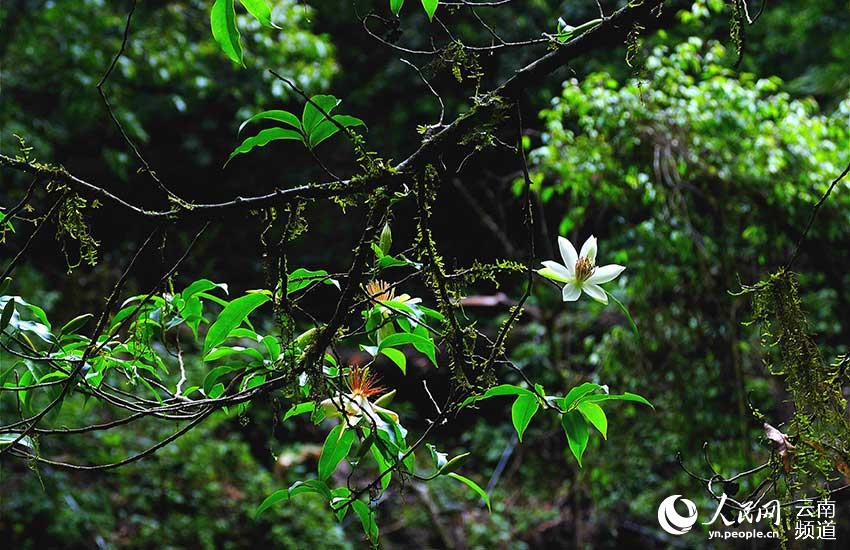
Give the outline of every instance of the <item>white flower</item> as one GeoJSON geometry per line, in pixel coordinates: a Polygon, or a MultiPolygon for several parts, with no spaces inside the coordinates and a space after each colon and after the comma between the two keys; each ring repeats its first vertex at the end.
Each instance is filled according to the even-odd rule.
{"type": "Polygon", "coordinates": [[[608,297],[606,291],[599,285],[611,281],[621,274],[625,267],[615,264],[596,267],[597,239],[591,235],[582,246],[579,254],[569,240],[563,237],[558,237],[558,242],[564,265],[554,261],[545,261],[541,263],[546,267],[537,271],[542,276],[558,282],[564,283],[562,296],[564,301],[576,301],[580,296],[582,291],[598,302],[608,304],[608,297]]]}
{"type": "Polygon", "coordinates": [[[378,384],[377,378],[371,374],[367,368],[352,367],[346,382],[349,392],[326,399],[319,405],[325,414],[325,418],[331,418],[344,416],[347,427],[353,428],[359,424],[365,419],[367,424],[374,425],[386,431],[391,431],[383,417],[389,418],[393,423],[398,423],[400,417],[394,412],[381,406],[390,402],[396,391],[389,392],[380,397],[374,402],[369,402],[369,397],[376,395],[384,391],[378,384]]]}

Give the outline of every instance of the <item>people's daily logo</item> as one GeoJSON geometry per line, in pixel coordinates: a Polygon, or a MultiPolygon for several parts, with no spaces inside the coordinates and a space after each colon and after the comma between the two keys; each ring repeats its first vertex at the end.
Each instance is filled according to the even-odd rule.
{"type": "Polygon", "coordinates": [[[682,535],[690,531],[697,520],[697,509],[695,503],[676,494],[665,499],[658,508],[657,517],[659,523],[663,530],[672,535],[682,535]],[[688,512],[684,515],[679,514],[675,508],[676,500],[680,500],[688,512]]]}

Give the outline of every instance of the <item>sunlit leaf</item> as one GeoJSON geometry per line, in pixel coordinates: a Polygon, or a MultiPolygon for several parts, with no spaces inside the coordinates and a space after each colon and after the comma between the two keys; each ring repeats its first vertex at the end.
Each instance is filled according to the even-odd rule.
{"type": "Polygon", "coordinates": [[[607,439],[607,427],[608,425],[607,418],[602,408],[598,405],[592,402],[583,402],[578,405],[577,409],[585,418],[591,424],[607,439]]]}
{"type": "Polygon", "coordinates": [[[255,519],[263,512],[269,508],[282,500],[288,500],[290,496],[289,489],[282,489],[277,491],[276,491],[267,497],[257,508],[254,514],[255,519]]]}
{"type": "Polygon", "coordinates": [[[586,448],[588,443],[589,435],[587,423],[582,415],[576,411],[571,411],[566,413],[562,417],[562,424],[565,431],[570,449],[581,467],[582,464],[582,457],[586,448]]]}
{"type": "Polygon", "coordinates": [[[251,123],[264,120],[269,120],[283,123],[288,125],[300,132],[301,130],[301,123],[297,116],[285,110],[268,110],[255,114],[243,122],[238,129],[238,133],[241,133],[245,126],[251,123]]]}
{"type": "Polygon", "coordinates": [[[244,65],[241,43],[239,32],[236,26],[234,0],[215,0],[211,12],[210,18],[213,37],[220,46],[223,52],[233,61],[241,65],[244,65]]]}
{"type": "Polygon", "coordinates": [[[291,140],[303,142],[302,136],[298,131],[282,128],[269,128],[261,131],[256,135],[245,139],[242,144],[231,153],[225,165],[236,156],[240,154],[248,153],[256,147],[262,147],[273,141],[282,140],[291,140]]]}
{"type": "Polygon", "coordinates": [[[332,475],[341,461],[348,455],[354,440],[354,431],[345,429],[345,424],[339,424],[332,429],[325,440],[319,461],[318,470],[318,476],[320,480],[325,481],[332,475]]]}
{"type": "Polygon", "coordinates": [[[524,394],[517,397],[512,406],[512,421],[521,443],[523,435],[531,420],[538,410],[540,405],[536,396],[531,394],[524,394]]]}
{"type": "Polygon", "coordinates": [[[239,326],[248,316],[252,312],[258,307],[267,302],[271,298],[265,293],[253,293],[241,297],[234,300],[227,305],[210,328],[206,336],[204,344],[204,356],[213,348],[217,346],[223,342],[228,336],[232,330],[239,326]]]}
{"type": "Polygon", "coordinates": [[[325,114],[331,115],[333,110],[339,105],[340,100],[332,95],[315,95],[310,98],[310,101],[305,104],[301,121],[303,129],[306,135],[310,135],[316,127],[323,121],[327,121],[325,114]],[[325,113],[324,115],[316,106],[317,104],[325,113]]]}
{"type": "Polygon", "coordinates": [[[275,27],[271,20],[271,8],[267,0],[240,0],[240,2],[252,16],[253,16],[263,25],[267,27],[275,27]]]}
{"type": "Polygon", "coordinates": [[[469,487],[484,500],[488,508],[491,512],[491,506],[490,499],[486,492],[477,483],[470,479],[456,473],[452,472],[447,474],[448,476],[461,482],[465,484],[469,487]]]}
{"type": "Polygon", "coordinates": [[[440,0],[422,0],[422,4],[425,11],[428,16],[428,19],[432,21],[440,0]]]}

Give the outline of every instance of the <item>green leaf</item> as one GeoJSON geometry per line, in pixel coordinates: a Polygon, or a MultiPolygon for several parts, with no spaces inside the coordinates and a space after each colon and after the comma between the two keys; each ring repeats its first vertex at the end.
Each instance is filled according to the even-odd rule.
{"type": "Polygon", "coordinates": [[[406,358],[405,354],[401,351],[397,349],[393,348],[386,348],[379,351],[386,356],[396,364],[400,368],[402,372],[406,374],[406,358]]]}
{"type": "Polygon", "coordinates": [[[15,299],[11,297],[5,305],[0,316],[0,331],[4,331],[11,321],[13,315],[15,311],[15,299]]]}
{"type": "Polygon", "coordinates": [[[432,21],[435,12],[439,4],[439,0],[422,0],[422,4],[429,19],[429,21],[432,21]]]}
{"type": "Polygon", "coordinates": [[[303,142],[302,136],[298,131],[282,128],[269,128],[261,131],[256,135],[245,139],[242,144],[233,151],[228,158],[225,165],[231,161],[236,156],[240,154],[248,153],[256,147],[262,147],[273,141],[282,140],[291,140],[303,142]]]}
{"type": "Polygon", "coordinates": [[[314,411],[316,406],[315,402],[307,402],[294,405],[286,412],[282,420],[285,421],[292,417],[306,413],[314,411]]]}
{"type": "Polygon", "coordinates": [[[266,510],[282,500],[287,500],[291,497],[288,489],[281,489],[276,491],[267,497],[257,508],[253,516],[256,518],[266,510]]]}
{"type": "Polygon", "coordinates": [[[562,409],[569,410],[573,403],[577,400],[597,390],[601,389],[601,385],[589,382],[586,382],[571,389],[563,399],[561,405],[562,409]]]}
{"type": "Polygon", "coordinates": [[[328,272],[324,270],[311,270],[303,268],[299,268],[288,275],[287,286],[287,294],[291,294],[307,287],[316,282],[321,282],[328,285],[332,285],[340,288],[339,282],[334,279],[330,278],[328,272]]]}
{"type": "Polygon", "coordinates": [[[263,337],[262,342],[266,348],[269,355],[269,359],[272,361],[277,361],[280,356],[282,351],[280,344],[275,336],[271,335],[267,335],[263,337]]]}
{"type": "MultiPolygon", "coordinates": [[[[261,363],[264,361],[264,357],[258,350],[241,346],[222,346],[220,347],[215,347],[203,358],[204,362],[212,362],[231,355],[240,354],[247,355],[261,363]]],[[[240,329],[237,329],[230,333],[233,335],[240,329]]]]}
{"type": "Polygon", "coordinates": [[[412,264],[406,260],[402,260],[390,255],[385,255],[379,259],[378,266],[381,269],[386,269],[392,267],[405,267],[412,264]]]}
{"type": "MultiPolygon", "coordinates": [[[[380,451],[376,444],[372,444],[370,447],[371,453],[377,464],[379,474],[390,469],[391,464],[389,462],[380,451]]],[[[380,482],[382,491],[386,491],[392,479],[392,472],[389,471],[381,477],[380,482]]]]}
{"type": "Polygon", "coordinates": [[[582,464],[582,457],[588,443],[589,436],[587,423],[581,414],[576,411],[570,411],[562,416],[562,424],[565,431],[570,449],[581,467],[582,464]]]}
{"type": "Polygon", "coordinates": [[[258,307],[267,302],[270,298],[266,293],[254,293],[245,295],[230,302],[219,315],[217,319],[210,328],[206,336],[204,344],[204,355],[207,355],[212,348],[217,346],[225,340],[232,330],[238,327],[248,316],[252,312],[258,307]]]}
{"type": "Polygon", "coordinates": [[[64,325],[60,330],[60,334],[65,335],[71,334],[76,332],[90,320],[94,316],[91,314],[84,314],[74,318],[64,325]]]}
{"type": "Polygon", "coordinates": [[[326,116],[314,105],[318,105],[327,115],[331,115],[332,112],[341,101],[332,95],[317,95],[310,98],[311,101],[305,104],[302,116],[302,127],[305,134],[309,136],[318,125],[323,121],[327,121],[326,116]]]}
{"type": "Polygon", "coordinates": [[[350,504],[359,518],[363,527],[364,533],[373,545],[377,544],[379,532],[375,517],[374,511],[370,509],[367,504],[359,500],[355,500],[350,504]]]}
{"type": "Polygon", "coordinates": [[[386,256],[390,252],[392,244],[392,232],[390,227],[388,223],[385,223],[380,235],[379,242],[379,247],[382,253],[382,256],[386,256]]]}
{"type": "MultiPolygon", "coordinates": [[[[215,386],[219,385],[218,380],[224,375],[239,369],[239,367],[229,366],[219,366],[211,370],[206,376],[203,382],[203,392],[209,397],[213,396],[210,394],[216,393],[214,390],[215,386]]],[[[223,384],[222,384],[221,393],[224,390],[223,384]]]]}
{"type": "Polygon", "coordinates": [[[513,404],[511,413],[512,415],[512,421],[518,436],[520,442],[522,442],[523,434],[533,417],[539,409],[539,403],[536,395],[527,394],[523,395],[519,395],[513,404]]]}
{"type": "Polygon", "coordinates": [[[533,393],[528,389],[513,385],[507,384],[502,384],[491,388],[481,395],[471,396],[464,400],[460,407],[464,407],[474,402],[498,396],[517,395],[533,395],[533,393]]]}
{"type": "Polygon", "coordinates": [[[620,309],[626,317],[629,322],[632,329],[635,335],[639,337],[639,332],[637,327],[629,311],[624,304],[617,299],[612,293],[605,290],[606,293],[611,299],[620,309]]]}
{"type": "Polygon", "coordinates": [[[471,453],[467,452],[456,456],[449,460],[438,470],[441,475],[446,475],[452,472],[462,465],[465,460],[471,453]]]}
{"type": "Polygon", "coordinates": [[[307,493],[316,493],[322,495],[326,500],[330,500],[332,496],[331,491],[325,482],[315,479],[313,480],[299,481],[290,486],[289,493],[290,498],[294,497],[300,494],[307,493]]]}
{"type": "Polygon", "coordinates": [[[477,483],[470,479],[453,472],[451,472],[446,475],[465,484],[469,487],[483,499],[487,506],[489,511],[491,511],[491,505],[489,497],[487,494],[477,483]]]}
{"type": "Polygon", "coordinates": [[[607,427],[608,425],[607,418],[602,408],[598,405],[592,402],[584,402],[579,404],[577,408],[585,418],[591,424],[607,439],[607,427]]]}
{"type": "Polygon", "coordinates": [[[7,290],[10,286],[12,282],[12,278],[11,277],[7,277],[1,281],[0,282],[0,296],[4,295],[7,290]]]}
{"type": "Polygon", "coordinates": [[[641,396],[630,392],[625,392],[622,394],[596,394],[584,397],[581,401],[586,402],[600,402],[612,400],[631,401],[647,405],[654,409],[654,407],[648,400],[641,396]]]}
{"type": "Polygon", "coordinates": [[[404,0],[390,0],[390,8],[394,15],[398,16],[402,7],[404,3],[404,0]]]}
{"type": "Polygon", "coordinates": [[[181,297],[186,300],[200,293],[219,288],[223,289],[226,294],[228,291],[228,285],[223,283],[215,283],[207,279],[200,279],[193,282],[181,292],[181,297]]]}
{"type": "Polygon", "coordinates": [[[263,25],[267,27],[274,28],[275,26],[271,20],[271,8],[266,0],[240,0],[240,2],[252,16],[258,20],[263,25]]]}
{"type": "Polygon", "coordinates": [[[297,116],[290,112],[283,110],[268,110],[259,113],[252,116],[241,124],[237,133],[241,133],[245,126],[251,123],[263,120],[271,120],[283,123],[293,127],[297,131],[301,132],[301,124],[297,116]]]}
{"type": "Polygon", "coordinates": [[[409,333],[397,333],[388,336],[382,340],[379,346],[379,352],[387,348],[395,347],[400,345],[411,344],[419,351],[427,356],[434,366],[437,367],[436,355],[436,350],[433,341],[417,334],[409,333]]]}
{"type": "MultiPolygon", "coordinates": [[[[6,219],[7,215],[0,211],[0,235],[2,235],[2,232],[7,229],[9,231],[14,234],[15,233],[15,229],[11,221],[6,219]]],[[[0,291],[0,294],[2,294],[2,291],[0,291]]]]}
{"type": "Polygon", "coordinates": [[[332,475],[341,461],[348,455],[354,440],[354,430],[345,430],[345,425],[341,423],[332,429],[325,440],[319,461],[318,470],[318,476],[320,480],[325,481],[332,475]]]}
{"type": "Polygon", "coordinates": [[[347,115],[333,115],[332,118],[337,124],[326,119],[317,124],[309,134],[309,148],[314,148],[322,142],[338,132],[340,130],[339,126],[346,128],[357,126],[366,126],[363,121],[355,117],[347,115]]]}
{"type": "Polygon", "coordinates": [[[234,0],[215,0],[211,12],[210,18],[213,37],[219,45],[224,53],[234,62],[244,66],[240,37],[235,20],[235,13],[234,0]]]}

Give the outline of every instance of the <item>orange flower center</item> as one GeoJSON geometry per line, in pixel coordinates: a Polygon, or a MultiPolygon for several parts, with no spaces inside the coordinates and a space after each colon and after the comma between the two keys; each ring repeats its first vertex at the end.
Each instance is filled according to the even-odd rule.
{"type": "Polygon", "coordinates": [[[366,292],[369,297],[379,302],[390,301],[394,299],[395,295],[394,289],[390,288],[390,286],[387,282],[380,280],[373,280],[366,284],[366,292]]]}
{"type": "Polygon", "coordinates": [[[369,368],[362,368],[358,366],[353,366],[350,370],[348,377],[347,384],[352,395],[359,396],[366,398],[383,392],[385,388],[378,384],[379,380],[377,376],[369,372],[369,368]]]}
{"type": "Polygon", "coordinates": [[[576,281],[580,283],[586,281],[590,276],[593,272],[595,267],[593,261],[585,257],[578,259],[575,265],[575,275],[576,281]]]}

